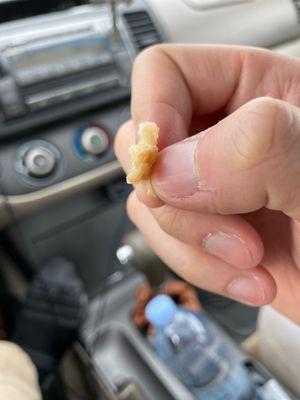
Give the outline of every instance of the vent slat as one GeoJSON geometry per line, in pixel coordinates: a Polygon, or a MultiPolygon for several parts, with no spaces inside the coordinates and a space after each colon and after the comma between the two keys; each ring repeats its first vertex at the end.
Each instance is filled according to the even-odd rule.
{"type": "Polygon", "coordinates": [[[131,31],[133,34],[135,36],[144,34],[153,33],[153,26],[148,25],[144,25],[136,28],[131,29],[131,31]]]}
{"type": "Polygon", "coordinates": [[[150,23],[148,19],[137,19],[139,20],[134,20],[130,21],[130,27],[133,29],[148,25],[153,27],[153,25],[151,21],[150,23]]]}
{"type": "Polygon", "coordinates": [[[124,13],[123,15],[136,45],[138,50],[140,51],[147,47],[161,42],[160,36],[148,13],[144,11],[135,11],[137,12],[124,13]]]}
{"type": "Polygon", "coordinates": [[[296,10],[296,11],[298,15],[299,23],[300,21],[300,0],[292,0],[295,6],[296,10]]]}

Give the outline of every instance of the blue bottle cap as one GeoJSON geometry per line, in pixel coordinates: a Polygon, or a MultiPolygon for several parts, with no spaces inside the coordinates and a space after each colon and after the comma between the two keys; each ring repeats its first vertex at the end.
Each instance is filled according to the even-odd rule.
{"type": "Polygon", "coordinates": [[[165,295],[158,295],[150,300],[145,309],[145,313],[146,317],[155,327],[159,328],[163,328],[168,325],[172,322],[177,311],[177,307],[173,300],[169,296],[165,295]]]}

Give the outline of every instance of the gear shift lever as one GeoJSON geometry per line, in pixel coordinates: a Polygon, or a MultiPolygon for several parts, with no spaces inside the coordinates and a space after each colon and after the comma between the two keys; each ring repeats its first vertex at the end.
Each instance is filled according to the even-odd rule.
{"type": "Polygon", "coordinates": [[[159,288],[165,279],[165,275],[166,269],[163,263],[155,254],[146,243],[144,237],[138,230],[134,230],[125,235],[123,241],[124,245],[117,250],[117,257],[121,264],[125,264],[131,261],[133,262],[135,267],[146,276],[148,281],[150,285],[154,290],[159,288]]]}

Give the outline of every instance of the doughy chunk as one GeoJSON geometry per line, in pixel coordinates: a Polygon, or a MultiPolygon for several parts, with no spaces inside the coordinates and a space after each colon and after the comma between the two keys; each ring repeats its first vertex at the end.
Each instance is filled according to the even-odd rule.
{"type": "Polygon", "coordinates": [[[129,150],[131,157],[132,161],[132,165],[130,170],[127,176],[127,183],[133,184],[149,179],[151,174],[152,168],[158,156],[158,149],[157,144],[159,132],[159,128],[155,123],[151,122],[140,123],[138,129],[138,134],[140,138],[137,144],[130,147],[129,150]]]}

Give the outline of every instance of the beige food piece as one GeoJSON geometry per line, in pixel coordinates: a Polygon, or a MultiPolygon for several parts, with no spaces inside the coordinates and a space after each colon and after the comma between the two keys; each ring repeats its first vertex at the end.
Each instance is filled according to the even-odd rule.
{"type": "MultiPolygon", "coordinates": [[[[140,138],[139,142],[135,145],[131,146],[129,149],[132,161],[132,165],[130,170],[127,176],[127,183],[133,184],[148,180],[151,174],[152,168],[158,156],[158,149],[157,145],[159,132],[159,128],[155,123],[151,122],[139,123],[138,134],[140,138]]],[[[146,182],[147,188],[147,194],[154,195],[150,182],[146,182]]]]}

